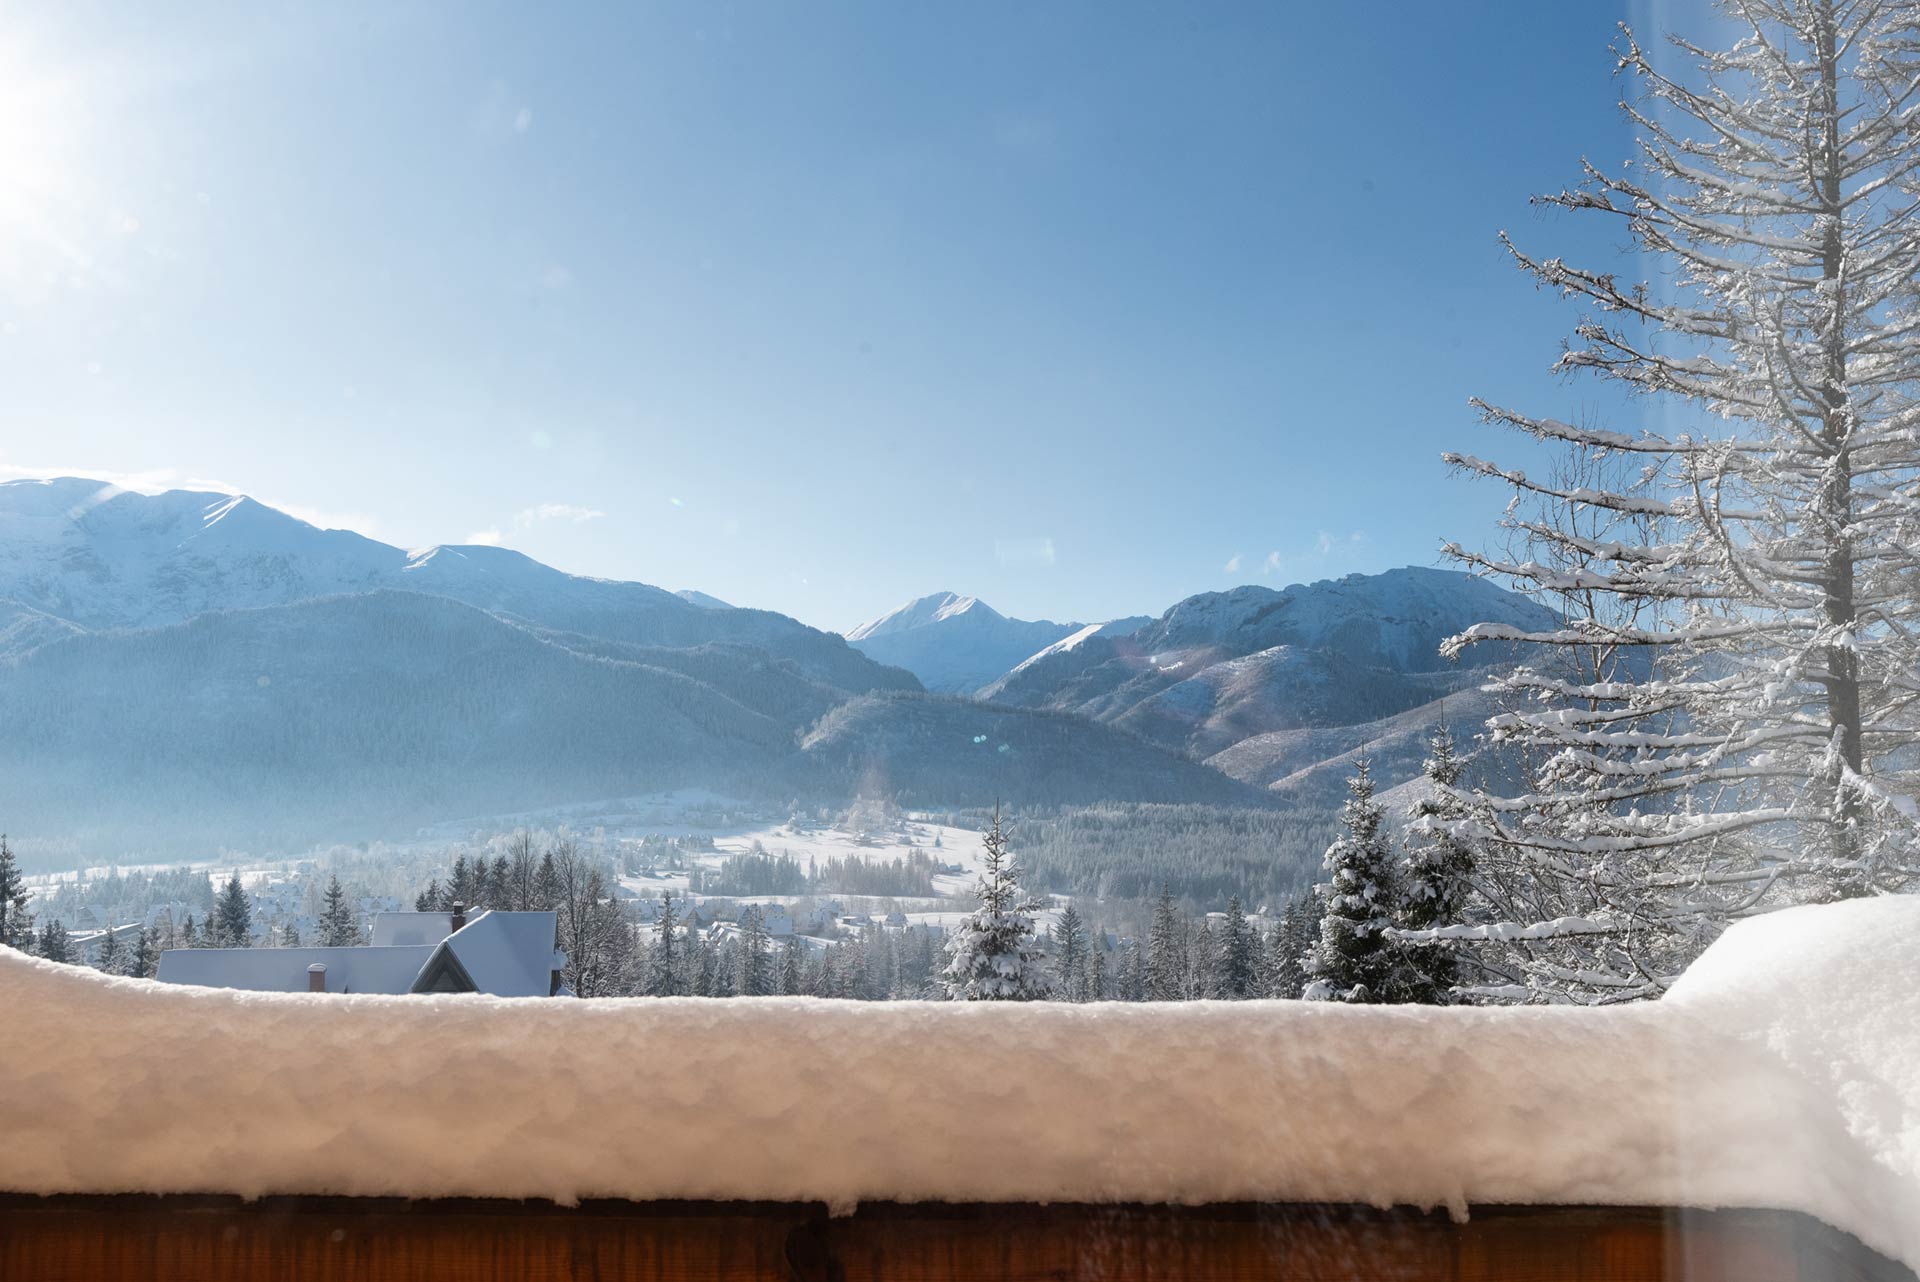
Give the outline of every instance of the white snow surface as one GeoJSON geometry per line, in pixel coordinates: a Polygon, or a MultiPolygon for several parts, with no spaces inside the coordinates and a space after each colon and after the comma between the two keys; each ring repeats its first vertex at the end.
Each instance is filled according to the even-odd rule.
{"type": "Polygon", "coordinates": [[[1288,1003],[1070,1004],[837,1003],[811,999],[520,1001],[473,996],[364,997],[201,990],[104,976],[0,951],[0,1100],[6,1100],[0,1190],[39,1192],[179,1192],[813,1200],[1144,1201],[1308,1200],[1427,1205],[1526,1203],[1753,1207],[1807,1211],[1910,1265],[1920,1264],[1920,896],[1883,898],[1785,911],[1735,926],[1662,1002],[1613,1008],[1421,1009],[1288,1003]]]}

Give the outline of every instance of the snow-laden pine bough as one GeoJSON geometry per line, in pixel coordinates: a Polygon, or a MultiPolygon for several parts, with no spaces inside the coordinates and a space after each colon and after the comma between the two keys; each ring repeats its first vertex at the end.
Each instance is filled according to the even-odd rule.
{"type": "Polygon", "coordinates": [[[1912,1267],[1920,1259],[1920,897],[1888,896],[1785,911],[1734,926],[1662,1001],[1607,1008],[1358,1007],[1297,1002],[871,1004],[800,998],[525,1001],[466,995],[390,997],[243,993],[115,978],[0,951],[1,1192],[64,1195],[154,1194],[733,1202],[821,1204],[843,1214],[863,1203],[1152,1205],[1297,1204],[1451,1209],[1457,1217],[1495,1205],[1752,1209],[1805,1213],[1912,1267]]]}

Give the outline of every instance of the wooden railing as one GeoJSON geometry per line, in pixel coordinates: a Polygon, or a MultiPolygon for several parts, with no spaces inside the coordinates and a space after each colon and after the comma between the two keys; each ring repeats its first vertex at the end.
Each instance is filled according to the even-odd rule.
{"type": "Polygon", "coordinates": [[[308,1198],[0,1196],[0,1282],[494,1282],[611,1282],[695,1279],[729,1282],[953,1282],[964,1279],[1177,1279],[1277,1279],[1336,1282],[1915,1282],[1913,1273],[1810,1217],[1784,1212],[1480,1206],[1461,1224],[1441,1212],[1383,1211],[1342,1205],[1092,1206],[869,1204],[844,1217],[812,1204],[599,1202],[572,1207],[523,1202],[308,1198]]]}

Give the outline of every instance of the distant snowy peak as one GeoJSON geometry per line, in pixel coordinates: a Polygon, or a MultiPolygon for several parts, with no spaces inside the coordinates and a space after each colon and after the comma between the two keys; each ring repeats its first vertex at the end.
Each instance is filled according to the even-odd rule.
{"type": "Polygon", "coordinates": [[[904,632],[969,615],[977,622],[1005,619],[976,597],[959,595],[951,592],[938,592],[913,600],[855,628],[846,634],[846,640],[855,643],[877,637],[904,632]]]}
{"type": "Polygon", "coordinates": [[[846,639],[869,658],[911,671],[930,691],[971,695],[1032,654],[1082,629],[1082,624],[1022,620],[1005,617],[975,597],[943,592],[918,598],[853,630],[846,639]]]}
{"type": "Polygon", "coordinates": [[[734,608],[731,604],[709,594],[694,589],[682,589],[673,594],[689,604],[702,609],[715,610],[728,610],[734,608]]]}

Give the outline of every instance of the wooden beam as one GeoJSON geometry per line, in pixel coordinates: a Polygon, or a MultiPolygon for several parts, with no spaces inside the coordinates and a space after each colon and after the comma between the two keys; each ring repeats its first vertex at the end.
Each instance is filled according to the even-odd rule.
{"type": "Polygon", "coordinates": [[[1811,1218],[1793,1213],[1615,1208],[1481,1207],[1460,1224],[1440,1212],[1386,1211],[1341,1205],[1089,1206],[871,1204],[840,1218],[813,1204],[596,1202],[570,1208],[535,1202],[321,1198],[0,1196],[0,1279],[39,1282],[530,1282],[973,1282],[1023,1280],[1380,1282],[1916,1282],[1914,1274],[1811,1218]]]}

